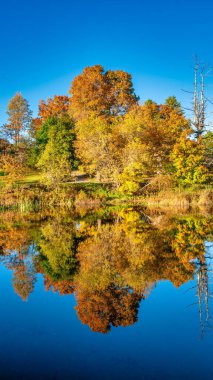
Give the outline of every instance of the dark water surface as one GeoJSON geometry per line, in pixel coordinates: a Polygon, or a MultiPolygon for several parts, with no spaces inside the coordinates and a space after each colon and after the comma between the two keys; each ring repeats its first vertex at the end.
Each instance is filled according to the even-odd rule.
{"type": "Polygon", "coordinates": [[[0,214],[0,379],[126,379],[169,380],[178,379],[213,379],[213,306],[212,299],[213,281],[212,277],[213,263],[211,217],[207,212],[203,215],[150,212],[130,208],[123,209],[103,209],[95,211],[81,210],[51,210],[34,213],[18,213],[9,211],[0,214]]]}

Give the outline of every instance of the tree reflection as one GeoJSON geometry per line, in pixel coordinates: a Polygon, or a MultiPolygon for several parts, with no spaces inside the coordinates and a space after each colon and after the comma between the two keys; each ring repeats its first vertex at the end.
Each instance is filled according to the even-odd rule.
{"type": "Polygon", "coordinates": [[[46,290],[58,291],[61,295],[73,293],[74,289],[73,279],[78,267],[78,262],[76,258],[77,239],[75,235],[75,222],[70,216],[58,213],[56,215],[41,226],[41,238],[38,243],[39,257],[38,255],[36,266],[38,271],[43,274],[45,286],[46,290]]]}
{"type": "Polygon", "coordinates": [[[127,288],[116,288],[116,284],[112,284],[102,291],[101,290],[91,291],[82,291],[78,289],[77,294],[77,300],[78,304],[76,308],[78,316],[82,323],[86,324],[95,332],[107,333],[110,330],[111,326],[128,326],[134,324],[137,320],[137,315],[141,296],[133,293],[127,288]]]}
{"type": "Polygon", "coordinates": [[[5,263],[8,268],[13,271],[13,276],[12,281],[15,292],[25,301],[28,299],[29,295],[33,292],[34,288],[34,284],[36,280],[36,275],[34,267],[32,263],[32,236],[31,236],[28,223],[22,220],[17,220],[17,215],[8,211],[3,217],[7,220],[1,225],[0,232],[0,250],[2,258],[6,258],[5,263]]]}
{"type": "Polygon", "coordinates": [[[13,265],[10,265],[10,269],[14,270],[13,275],[13,286],[16,293],[25,301],[28,299],[29,295],[33,292],[34,288],[34,284],[36,279],[34,269],[26,264],[22,261],[21,260],[17,260],[15,264],[14,262],[13,265]]]}
{"type": "Polygon", "coordinates": [[[73,210],[56,210],[52,213],[43,211],[40,215],[40,221],[38,214],[31,214],[19,219],[15,216],[1,221],[0,230],[0,249],[1,259],[9,269],[13,270],[13,283],[14,289],[25,301],[33,291],[37,273],[41,273],[44,279],[45,290],[57,292],[61,295],[67,295],[75,292],[77,302],[76,311],[80,320],[96,332],[107,333],[113,327],[133,325],[137,320],[140,301],[147,298],[157,283],[162,280],[168,280],[178,287],[197,277],[197,290],[199,314],[202,327],[204,329],[209,313],[208,303],[209,293],[208,263],[205,254],[205,242],[211,232],[211,219],[207,216],[180,215],[175,217],[168,214],[153,213],[149,216],[142,210],[129,208],[118,210],[101,210],[97,213],[91,213],[84,215],[76,215],[73,210]]]}
{"type": "MultiPolygon", "coordinates": [[[[210,222],[202,218],[188,217],[172,220],[163,227],[158,228],[151,222],[147,224],[147,218],[141,217],[140,213],[130,210],[119,214],[113,223],[99,224],[96,228],[92,227],[89,235],[78,247],[78,257],[80,265],[79,271],[75,278],[76,291],[78,304],[76,310],[82,322],[87,324],[95,331],[108,332],[111,326],[118,326],[112,321],[117,321],[117,310],[109,305],[122,304],[117,293],[109,289],[124,290],[128,295],[128,300],[134,303],[125,304],[134,319],[124,319],[130,324],[136,322],[138,306],[132,309],[132,305],[137,305],[141,299],[147,297],[150,291],[159,280],[170,280],[177,288],[194,277],[197,266],[195,260],[199,260],[203,265],[205,261],[205,239],[210,230],[210,222]],[[135,304],[132,300],[137,300],[135,304]]],[[[119,325],[124,325],[121,318],[119,325]]],[[[126,310],[124,315],[129,315],[126,310]]]]}

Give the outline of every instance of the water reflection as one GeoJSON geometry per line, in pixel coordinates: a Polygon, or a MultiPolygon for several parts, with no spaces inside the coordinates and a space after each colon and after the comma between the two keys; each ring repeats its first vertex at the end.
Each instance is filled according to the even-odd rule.
{"type": "Polygon", "coordinates": [[[133,324],[137,321],[140,302],[148,297],[152,290],[159,281],[168,280],[178,287],[195,277],[197,281],[196,290],[195,304],[197,305],[201,326],[201,333],[209,324],[209,275],[211,268],[211,261],[210,246],[206,249],[206,242],[211,241],[211,215],[180,215],[176,216],[166,213],[149,212],[132,208],[118,209],[110,208],[87,213],[70,210],[45,210],[41,212],[20,214],[13,212],[0,213],[0,248],[1,262],[14,273],[12,283],[15,291],[25,302],[33,291],[38,273],[43,275],[45,289],[64,295],[75,293],[77,302],[76,311],[81,322],[88,325],[95,332],[108,333],[113,326],[128,326],[133,324]]]}

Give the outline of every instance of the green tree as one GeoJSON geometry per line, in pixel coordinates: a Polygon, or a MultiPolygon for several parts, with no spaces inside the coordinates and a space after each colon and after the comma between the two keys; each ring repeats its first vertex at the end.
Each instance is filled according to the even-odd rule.
{"type": "Polygon", "coordinates": [[[213,133],[212,131],[208,131],[203,137],[202,141],[204,146],[204,154],[205,164],[209,171],[212,177],[213,173],[213,133]]]}
{"type": "Polygon", "coordinates": [[[190,139],[190,130],[182,133],[180,137],[174,146],[173,150],[171,154],[171,158],[173,161],[174,172],[174,176],[177,182],[182,185],[186,185],[201,184],[206,182],[208,175],[208,171],[205,165],[204,156],[204,146],[200,142],[190,139]]]}
{"type": "Polygon", "coordinates": [[[48,119],[43,129],[43,139],[41,140],[42,150],[40,158],[36,166],[41,169],[43,173],[43,182],[50,187],[57,188],[64,179],[71,174],[71,170],[74,165],[74,150],[73,143],[75,136],[73,128],[73,124],[70,118],[66,115],[64,116],[56,117],[48,119]]]}
{"type": "Polygon", "coordinates": [[[38,257],[38,264],[42,271],[44,273],[50,277],[53,281],[62,280],[72,280],[75,273],[77,269],[78,265],[76,258],[75,235],[74,233],[73,222],[67,223],[67,220],[64,221],[60,216],[60,215],[49,221],[46,225],[41,228],[42,235],[42,239],[39,241],[38,245],[40,253],[38,257]]]}
{"type": "Polygon", "coordinates": [[[166,99],[164,104],[172,109],[174,109],[180,113],[181,114],[183,114],[183,109],[182,111],[181,103],[176,100],[178,99],[174,96],[171,96],[166,99]]]}

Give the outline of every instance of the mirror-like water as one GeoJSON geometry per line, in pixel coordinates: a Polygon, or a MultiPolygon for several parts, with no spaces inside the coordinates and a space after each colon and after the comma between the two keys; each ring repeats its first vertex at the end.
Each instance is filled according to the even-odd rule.
{"type": "Polygon", "coordinates": [[[213,262],[211,218],[208,214],[202,215],[186,214],[176,215],[166,212],[150,212],[129,207],[121,209],[101,209],[95,212],[54,210],[20,214],[10,211],[0,213],[0,370],[2,379],[142,379],[150,380],[197,379],[213,379],[212,349],[213,345],[213,307],[212,300],[213,280],[212,276],[213,262]]]}

